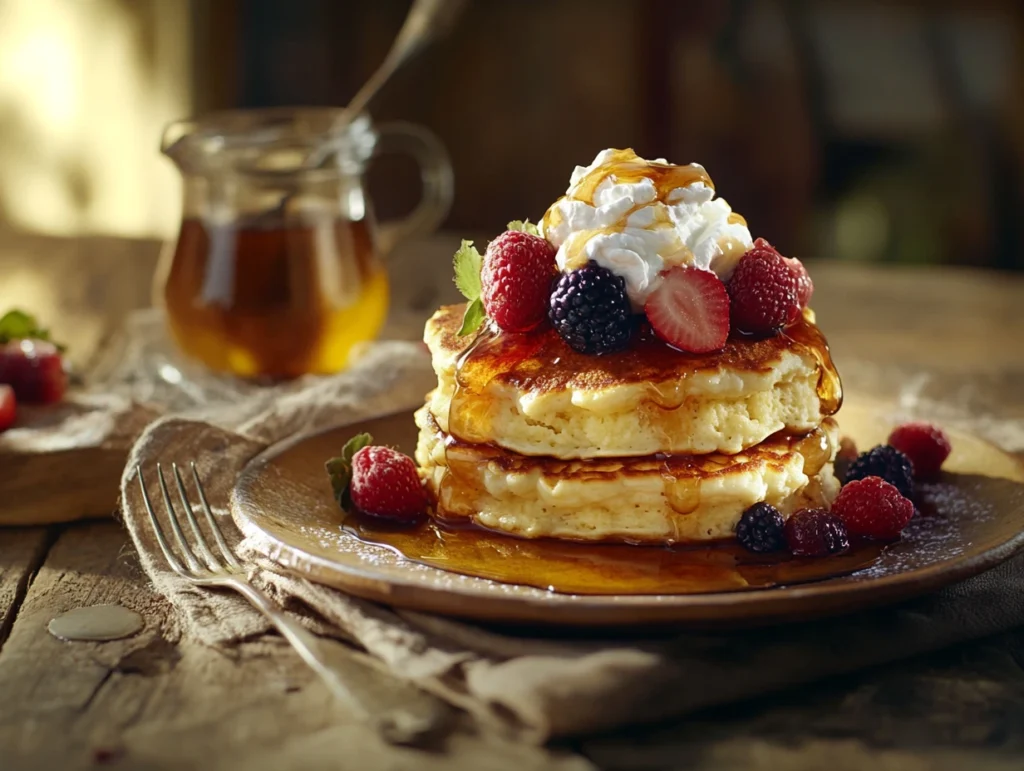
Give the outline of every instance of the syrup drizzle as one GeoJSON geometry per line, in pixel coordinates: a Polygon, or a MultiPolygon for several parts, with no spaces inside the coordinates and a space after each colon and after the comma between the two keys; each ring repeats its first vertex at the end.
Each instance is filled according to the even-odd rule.
{"type": "MultiPolygon", "coordinates": [[[[777,336],[757,341],[738,336],[732,337],[722,350],[708,354],[689,354],[666,345],[642,321],[627,350],[598,357],[575,352],[549,327],[528,333],[502,334],[486,324],[456,361],[455,387],[449,411],[448,432],[457,439],[471,444],[487,444],[493,440],[495,411],[500,408],[489,395],[488,387],[495,381],[524,395],[575,389],[588,390],[624,384],[641,384],[645,394],[638,411],[680,409],[686,401],[688,378],[699,372],[723,369],[757,372],[767,372],[785,349],[809,355],[818,363],[819,379],[816,388],[822,416],[834,415],[842,405],[842,386],[823,333],[805,315],[777,336]]],[[[455,306],[448,311],[456,318],[462,309],[455,306]]]]}
{"type": "MultiPolygon", "coordinates": [[[[842,403],[842,386],[823,335],[807,316],[801,316],[790,328],[768,340],[754,341],[740,337],[730,339],[723,350],[710,354],[689,354],[670,347],[644,326],[625,351],[600,357],[576,353],[550,327],[529,333],[503,334],[488,324],[482,328],[457,361],[445,443],[446,468],[437,488],[437,516],[464,519],[466,512],[477,510],[477,502],[486,494],[476,470],[480,446],[490,446],[495,435],[495,413],[500,408],[488,391],[494,379],[523,394],[576,387],[590,387],[628,382],[642,382],[646,396],[637,407],[640,420],[647,411],[682,409],[686,399],[686,379],[698,371],[722,367],[764,371],[784,348],[810,353],[820,366],[817,391],[823,416],[835,415],[842,403]]],[[[702,464],[712,463],[715,456],[666,456],[661,463],[665,499],[680,518],[694,512],[700,504],[699,482],[693,478],[692,464],[698,457],[702,464]]],[[[833,453],[826,433],[816,429],[802,438],[796,448],[805,458],[804,474],[811,477],[819,472],[833,453]]],[[[494,447],[497,463],[507,454],[494,447]]],[[[662,437],[668,448],[673,437],[662,437]]]]}
{"type": "MultiPolygon", "coordinates": [[[[568,199],[594,206],[597,190],[608,178],[619,184],[633,184],[649,179],[655,188],[657,201],[665,205],[669,196],[673,191],[699,183],[714,191],[714,183],[704,168],[697,164],[679,165],[647,161],[637,156],[632,149],[614,150],[608,160],[591,170],[551,206],[542,218],[542,230],[547,233],[557,228],[564,221],[559,204],[568,199]]],[[[570,270],[580,267],[587,262],[586,245],[593,237],[623,232],[627,227],[631,216],[638,211],[650,206],[652,202],[644,202],[635,205],[622,213],[614,223],[608,226],[576,233],[563,245],[565,268],[570,270]]],[[[665,206],[658,206],[653,209],[654,221],[645,227],[656,229],[673,229],[674,225],[665,206]]],[[[745,251],[746,246],[737,242],[727,241],[719,245],[726,251],[745,251]]],[[[745,218],[733,212],[726,221],[731,224],[746,224],[745,218]]],[[[686,247],[680,243],[680,251],[686,251],[686,247]]]]}

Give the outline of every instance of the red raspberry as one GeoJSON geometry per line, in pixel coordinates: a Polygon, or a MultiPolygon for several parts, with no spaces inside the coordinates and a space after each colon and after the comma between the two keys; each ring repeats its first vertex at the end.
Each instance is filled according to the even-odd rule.
{"type": "Polygon", "coordinates": [[[760,336],[771,335],[796,320],[800,312],[798,277],[785,260],[766,240],[759,238],[738,263],[728,285],[728,289],[731,300],[731,316],[733,328],[743,333],[760,336]]]}
{"type": "Polygon", "coordinates": [[[16,417],[16,399],[14,391],[12,387],[7,385],[0,385],[0,432],[3,432],[12,426],[16,417]]]}
{"type": "Polygon", "coordinates": [[[355,507],[364,513],[405,522],[415,521],[426,513],[427,499],[412,458],[390,448],[381,446],[369,446],[361,449],[352,456],[352,474],[350,489],[351,500],[355,507]]]}
{"type": "Polygon", "coordinates": [[[912,463],[917,480],[933,478],[939,473],[942,465],[951,452],[951,444],[947,435],[938,427],[922,422],[915,422],[902,425],[893,430],[888,439],[888,444],[903,452],[912,463]]]}
{"type": "Polygon", "coordinates": [[[827,511],[816,509],[801,509],[791,515],[785,522],[785,537],[791,553],[797,556],[821,557],[846,551],[849,547],[849,539],[846,526],[838,516],[827,511]]]}
{"type": "Polygon", "coordinates": [[[797,299],[802,309],[808,306],[814,290],[813,282],[807,270],[800,260],[796,258],[783,258],[784,260],[796,277],[797,281],[797,299]]]}
{"type": "Polygon", "coordinates": [[[879,477],[870,476],[862,479],[849,482],[842,488],[832,507],[832,512],[842,520],[851,535],[883,540],[896,540],[915,512],[913,503],[902,495],[897,488],[879,477]]]}
{"type": "Polygon", "coordinates": [[[513,332],[529,331],[543,322],[547,316],[553,281],[557,273],[554,247],[543,238],[519,231],[506,231],[489,243],[484,256],[481,275],[482,289],[482,300],[487,316],[503,330],[513,332]]]}

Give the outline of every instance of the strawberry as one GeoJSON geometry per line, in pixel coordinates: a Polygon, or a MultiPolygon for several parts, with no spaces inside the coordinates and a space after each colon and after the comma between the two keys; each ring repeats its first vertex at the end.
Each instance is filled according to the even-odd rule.
{"type": "Polygon", "coordinates": [[[15,421],[16,417],[16,398],[13,389],[7,385],[0,385],[0,433],[11,427],[15,421]]]}
{"type": "Polygon", "coordinates": [[[850,535],[883,540],[893,540],[899,537],[903,529],[911,520],[915,510],[912,502],[902,495],[896,487],[877,476],[869,476],[844,484],[832,506],[832,513],[843,521],[850,535]]]}
{"type": "Polygon", "coordinates": [[[903,453],[911,463],[916,479],[927,479],[935,477],[952,449],[948,436],[939,428],[928,423],[916,422],[903,424],[892,431],[888,439],[888,444],[903,453]]]}
{"type": "Polygon", "coordinates": [[[770,336],[796,320],[800,312],[799,291],[799,279],[796,273],[779,253],[764,239],[759,238],[739,261],[729,282],[728,289],[731,301],[732,326],[742,333],[759,336],[770,336]]]}
{"type": "Polygon", "coordinates": [[[62,400],[67,388],[67,377],[65,372],[63,359],[58,348],[48,341],[23,339],[0,344],[0,382],[11,386],[21,402],[28,403],[51,404],[62,400]]]}
{"type": "Polygon", "coordinates": [[[553,281],[557,273],[555,258],[556,251],[552,244],[542,237],[521,231],[508,230],[489,243],[484,255],[481,275],[482,293],[481,297],[486,314],[504,331],[517,332],[529,331],[543,322],[547,316],[553,281]]]}
{"type": "Polygon", "coordinates": [[[795,276],[797,280],[797,299],[801,308],[805,308],[809,305],[814,289],[813,282],[807,270],[800,260],[796,258],[788,258],[784,257],[783,259],[795,276]]]}
{"type": "Polygon", "coordinates": [[[707,353],[723,348],[728,337],[730,300],[724,284],[714,273],[689,266],[677,266],[662,272],[660,285],[648,296],[644,311],[656,334],[670,345],[690,353],[707,353]]]}
{"type": "Polygon", "coordinates": [[[411,458],[389,447],[372,445],[372,437],[368,434],[358,434],[345,445],[341,456],[328,461],[326,467],[336,498],[345,510],[354,508],[366,514],[406,523],[416,522],[426,514],[427,498],[414,462],[411,458]]]}

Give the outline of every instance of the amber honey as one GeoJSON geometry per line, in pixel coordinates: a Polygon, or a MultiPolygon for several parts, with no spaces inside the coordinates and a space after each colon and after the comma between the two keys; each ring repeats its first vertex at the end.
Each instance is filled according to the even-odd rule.
{"type": "Polygon", "coordinates": [[[164,287],[164,298],[171,334],[184,352],[214,370],[249,378],[289,379],[308,373],[331,373],[346,368],[353,346],[376,336],[387,314],[389,290],[386,274],[377,257],[365,222],[331,218],[320,221],[298,222],[270,213],[224,224],[212,224],[194,218],[184,219],[164,287]]]}
{"type": "Polygon", "coordinates": [[[517,585],[530,586],[565,594],[598,595],[694,594],[760,589],[797,584],[848,574],[872,566],[884,549],[883,543],[866,541],[855,544],[848,553],[825,558],[799,558],[786,553],[759,555],[747,552],[735,540],[674,547],[579,543],[549,539],[528,540],[490,532],[474,527],[453,527],[434,519],[413,527],[396,527],[359,515],[347,515],[343,527],[363,542],[385,546],[412,561],[453,572],[517,585]]]}
{"type": "MultiPolygon", "coordinates": [[[[575,185],[571,198],[594,207],[597,190],[605,180],[612,179],[618,184],[631,184],[647,179],[653,184],[657,199],[664,203],[672,192],[696,184],[702,184],[711,190],[715,190],[713,181],[704,168],[696,164],[676,165],[642,160],[630,149],[614,151],[606,161],[592,170],[575,185]]],[[[565,267],[571,269],[582,267],[588,260],[584,245],[594,237],[622,232],[626,227],[631,215],[650,204],[644,201],[623,212],[615,224],[590,231],[588,239],[579,239],[569,247],[565,256],[565,267]]],[[[567,197],[563,195],[543,216],[542,223],[546,232],[557,228],[562,222],[562,213],[557,204],[567,197]]],[[[654,212],[655,218],[653,225],[656,229],[674,227],[666,209],[660,208],[654,212]]],[[[735,211],[728,215],[728,223],[746,225],[746,220],[735,211]]],[[[745,250],[742,244],[733,241],[726,248],[745,250]]]]}

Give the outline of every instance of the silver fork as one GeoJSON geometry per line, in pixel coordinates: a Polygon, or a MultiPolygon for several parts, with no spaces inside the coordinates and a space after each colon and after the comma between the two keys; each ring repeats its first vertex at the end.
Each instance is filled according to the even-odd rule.
{"type": "Polygon", "coordinates": [[[435,730],[440,716],[437,710],[428,710],[425,716],[403,708],[376,716],[328,662],[325,650],[320,640],[283,612],[262,592],[253,586],[246,577],[244,569],[228,545],[212,511],[193,461],[190,472],[198,495],[201,510],[220,554],[219,558],[214,554],[193,512],[182,476],[176,463],[171,466],[183,514],[194,540],[192,545],[187,539],[171,497],[161,464],[156,464],[159,487],[178,554],[172,547],[157,516],[139,466],[136,470],[144,503],[158,543],[172,570],[185,579],[198,586],[229,588],[244,596],[253,606],[269,619],[302,658],[323,680],[336,698],[350,707],[360,719],[372,725],[383,739],[394,744],[416,744],[435,730]]]}

